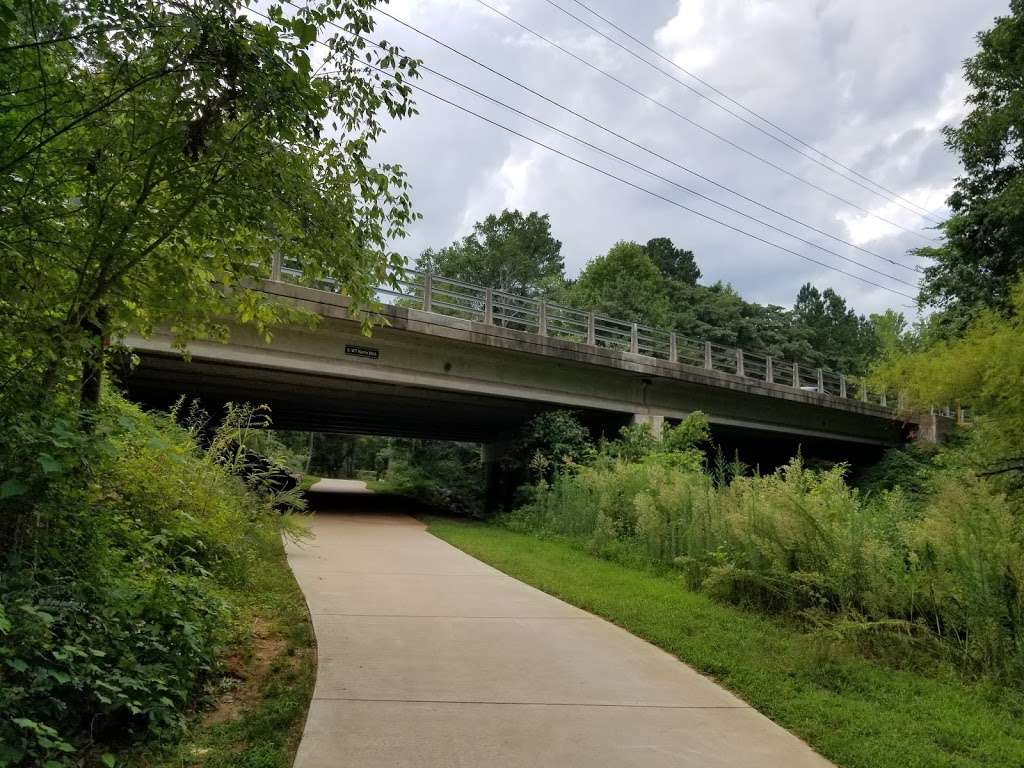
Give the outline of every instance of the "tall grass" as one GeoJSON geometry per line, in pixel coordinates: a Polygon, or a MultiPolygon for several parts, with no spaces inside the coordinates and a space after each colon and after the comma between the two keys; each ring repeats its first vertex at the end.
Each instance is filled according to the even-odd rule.
{"type": "Polygon", "coordinates": [[[609,455],[534,487],[529,502],[505,520],[512,527],[574,538],[599,553],[619,559],[638,560],[679,571],[689,587],[737,604],[800,616],[827,636],[905,661],[947,659],[969,674],[984,674],[1021,682],[1024,662],[1024,534],[1005,497],[971,472],[949,469],[931,479],[928,493],[914,503],[899,489],[866,496],[846,483],[842,466],[824,472],[807,469],[798,458],[772,475],[739,477],[723,483],[701,468],[689,453],[652,453],[634,463],[609,455]]]}

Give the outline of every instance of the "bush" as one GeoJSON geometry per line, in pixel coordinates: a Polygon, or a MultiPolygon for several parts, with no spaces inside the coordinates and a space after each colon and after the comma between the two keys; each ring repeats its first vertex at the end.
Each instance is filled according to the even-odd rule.
{"type": "Polygon", "coordinates": [[[948,466],[928,477],[926,492],[914,497],[897,488],[864,495],[847,484],[842,465],[826,470],[809,470],[798,458],[772,475],[715,477],[704,468],[702,455],[692,450],[668,451],[663,443],[636,458],[638,441],[627,435],[626,449],[613,445],[589,465],[533,487],[527,503],[504,520],[511,527],[574,538],[599,554],[630,563],[679,570],[689,586],[731,602],[800,618],[824,636],[857,645],[863,650],[917,663],[947,659],[968,674],[987,674],[1018,683],[1024,682],[1024,532],[1010,502],[992,483],[967,470],[948,466]]]}
{"type": "MultiPolygon", "coordinates": [[[[148,734],[168,734],[181,728],[218,668],[218,654],[231,629],[231,591],[243,589],[250,574],[276,542],[281,527],[270,500],[252,492],[198,447],[195,436],[166,416],[147,415],[116,396],[107,397],[90,435],[59,414],[35,414],[1,424],[0,462],[6,470],[0,489],[0,540],[4,545],[0,571],[0,765],[69,765],[75,752],[148,734]]],[[[229,415],[222,432],[243,430],[247,412],[242,408],[229,415]]]]}
{"type": "Polygon", "coordinates": [[[383,484],[384,489],[418,499],[432,506],[471,516],[482,516],[484,503],[483,473],[479,448],[477,444],[411,439],[394,439],[389,442],[386,471],[383,484]]]}
{"type": "Polygon", "coordinates": [[[589,433],[573,412],[561,410],[554,410],[537,415],[526,425],[516,443],[508,470],[519,473],[528,468],[532,480],[551,480],[557,473],[585,460],[591,448],[589,433]]]}

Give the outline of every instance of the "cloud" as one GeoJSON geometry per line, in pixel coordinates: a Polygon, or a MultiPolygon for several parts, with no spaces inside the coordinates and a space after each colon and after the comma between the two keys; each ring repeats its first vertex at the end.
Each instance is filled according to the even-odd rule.
{"type": "MultiPolygon", "coordinates": [[[[948,0],[939,11],[929,0],[778,0],[657,0],[625,6],[605,0],[587,2],[668,57],[846,165],[937,215],[958,169],[955,158],[943,147],[942,126],[961,117],[966,89],[960,74],[962,60],[975,50],[975,34],[1005,9],[1005,0],[948,0]]],[[[619,240],[666,236],[695,251],[707,281],[727,281],[751,300],[789,305],[804,281],[837,288],[863,313],[905,307],[911,301],[775,249],[616,182],[424,95],[417,95],[422,115],[392,124],[374,152],[378,160],[401,163],[409,173],[414,204],[424,217],[397,248],[410,256],[465,234],[476,220],[505,206],[549,213],[571,274],[619,240]]],[[[794,217],[903,264],[921,263],[906,251],[924,242],[783,174],[706,133],[535,38],[472,0],[401,0],[388,11],[531,87],[673,160],[794,217]]],[[[676,111],[791,172],[875,214],[910,227],[929,227],[932,223],[831,172],[698,97],[541,1],[505,3],[501,9],[676,111]]],[[[610,136],[382,17],[376,35],[399,44],[432,67],[677,182],[851,258],[914,281],[914,274],[821,236],[718,189],[610,136]]],[[[425,73],[421,84],[458,103],[666,197],[796,251],[909,294],[915,291],[708,203],[672,185],[625,166],[425,73]]],[[[662,68],[704,92],[704,87],[662,62],[662,68]]]]}

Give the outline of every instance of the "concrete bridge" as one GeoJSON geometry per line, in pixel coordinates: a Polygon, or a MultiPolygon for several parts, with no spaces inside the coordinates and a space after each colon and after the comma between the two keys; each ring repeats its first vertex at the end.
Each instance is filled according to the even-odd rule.
{"type": "Polygon", "coordinates": [[[903,421],[882,397],[855,390],[842,375],[703,342],[589,313],[415,272],[398,286],[382,289],[381,297],[395,301],[374,312],[381,325],[365,336],[345,296],[288,282],[287,270],[278,269],[259,289],[321,316],[318,328],[277,328],[269,345],[247,328],[232,328],[230,343],[198,342],[190,345],[191,359],[186,361],[172,348],[170,334],[126,338],[142,359],[128,383],[130,395],[148,405],[165,407],[182,394],[203,399],[212,409],[223,402],[245,400],[270,405],[275,428],[476,441],[498,447],[535,413],[554,408],[574,409],[595,433],[614,434],[622,424],[679,420],[698,408],[708,415],[719,443],[800,446],[807,452],[848,460],[900,442],[917,426],[903,421]]]}

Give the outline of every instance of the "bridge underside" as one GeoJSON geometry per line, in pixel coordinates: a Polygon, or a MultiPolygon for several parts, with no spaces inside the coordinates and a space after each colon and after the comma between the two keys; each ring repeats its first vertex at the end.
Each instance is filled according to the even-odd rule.
{"type": "Polygon", "coordinates": [[[614,435],[633,419],[657,423],[682,419],[695,410],[707,413],[716,437],[729,457],[736,448],[748,462],[770,465],[769,457],[789,456],[799,448],[807,454],[852,462],[903,440],[908,428],[892,411],[872,405],[623,352],[400,307],[385,307],[369,339],[350,315],[344,297],[281,283],[260,288],[321,317],[317,328],[280,327],[269,344],[246,327],[233,327],[229,344],[198,342],[190,346],[191,360],[182,360],[167,333],[126,339],[142,361],[125,382],[131,397],[151,407],[166,408],[183,395],[199,399],[213,415],[228,401],[267,404],[277,429],[400,436],[497,444],[509,440],[535,413],[558,408],[576,411],[595,435],[614,435]]]}
{"type": "MultiPolygon", "coordinates": [[[[515,436],[534,415],[558,406],[514,398],[446,392],[427,388],[272,370],[261,370],[224,362],[183,360],[178,354],[144,354],[139,367],[126,379],[128,395],[149,408],[168,409],[182,396],[197,400],[214,416],[229,402],[246,402],[269,406],[274,429],[488,443],[503,442],[515,436]]],[[[715,443],[728,461],[738,454],[744,462],[769,471],[800,451],[806,457],[859,464],[877,459],[885,446],[876,444],[713,422],[712,430],[715,443]]],[[[613,436],[631,420],[629,414],[592,408],[572,408],[594,436],[613,436]]]]}
{"type": "MultiPolygon", "coordinates": [[[[449,392],[420,387],[272,370],[260,370],[229,363],[206,361],[184,361],[180,356],[146,354],[139,366],[126,380],[129,397],[149,408],[168,409],[181,396],[198,399],[211,415],[219,413],[227,402],[246,402],[269,406],[274,429],[388,436],[487,443],[510,438],[535,415],[552,407],[538,402],[504,397],[449,392]]],[[[595,435],[613,435],[630,420],[627,414],[595,409],[574,409],[595,435]]]]}

